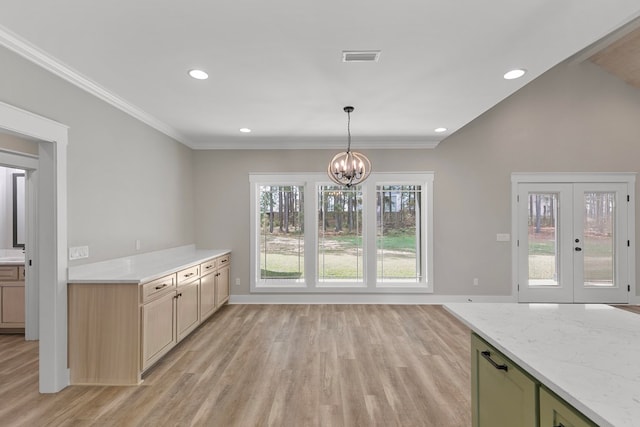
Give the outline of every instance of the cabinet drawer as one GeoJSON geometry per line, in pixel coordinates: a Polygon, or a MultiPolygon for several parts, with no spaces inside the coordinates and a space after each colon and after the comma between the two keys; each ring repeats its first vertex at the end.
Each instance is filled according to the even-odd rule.
{"type": "Polygon", "coordinates": [[[176,278],[175,273],[156,280],[147,283],[142,286],[142,290],[141,299],[143,303],[151,300],[163,294],[169,290],[175,290],[176,286],[176,278]]]}
{"type": "Polygon", "coordinates": [[[18,280],[18,267],[16,266],[0,266],[0,280],[18,280]]]}
{"type": "Polygon", "coordinates": [[[230,264],[230,254],[229,254],[216,258],[217,262],[217,267],[220,268],[230,264]]]}
{"type": "Polygon", "coordinates": [[[177,279],[179,284],[190,281],[199,277],[200,273],[200,267],[201,266],[198,265],[182,270],[177,273],[177,279]]]}
{"type": "Polygon", "coordinates": [[[209,260],[201,264],[200,265],[200,271],[202,276],[206,275],[213,272],[216,268],[217,266],[217,258],[214,259],[210,260],[209,260]]]}

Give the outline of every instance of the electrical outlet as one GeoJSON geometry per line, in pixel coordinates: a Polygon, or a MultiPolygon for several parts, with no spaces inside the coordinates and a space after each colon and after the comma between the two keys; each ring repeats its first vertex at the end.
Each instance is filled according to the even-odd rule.
{"type": "Polygon", "coordinates": [[[140,250],[141,246],[141,242],[138,238],[136,241],[135,239],[135,250],[140,250]]]}
{"type": "Polygon", "coordinates": [[[240,286],[241,282],[240,283],[240,278],[236,278],[235,280],[235,284],[236,286],[240,286]]]}
{"type": "Polygon", "coordinates": [[[89,256],[89,247],[87,246],[79,246],[75,247],[70,247],[69,250],[69,260],[73,260],[77,259],[88,258],[89,256]]]}
{"type": "Polygon", "coordinates": [[[474,278],[473,280],[473,284],[474,286],[478,286],[479,284],[479,280],[478,278],[474,278]]]}

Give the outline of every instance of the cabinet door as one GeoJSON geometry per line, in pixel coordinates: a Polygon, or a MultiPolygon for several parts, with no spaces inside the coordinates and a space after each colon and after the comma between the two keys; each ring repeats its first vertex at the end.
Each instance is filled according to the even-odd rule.
{"type": "Polygon", "coordinates": [[[200,320],[201,322],[208,318],[215,310],[216,306],[215,293],[216,274],[210,274],[206,275],[201,278],[200,293],[200,320]]]}
{"type": "Polygon", "coordinates": [[[25,317],[25,290],[24,286],[6,286],[1,288],[2,290],[2,305],[0,322],[6,326],[24,327],[25,317]]]}
{"type": "Polygon", "coordinates": [[[143,370],[150,366],[164,354],[175,345],[177,336],[176,332],[175,317],[176,303],[175,305],[176,292],[170,292],[156,300],[148,303],[142,306],[142,362],[143,370]]]}
{"type": "Polygon", "coordinates": [[[177,292],[177,325],[178,341],[182,340],[187,335],[199,325],[199,293],[200,279],[186,285],[179,286],[177,292]]]}
{"type": "Polygon", "coordinates": [[[537,427],[536,383],[514,364],[474,334],[471,343],[472,355],[471,359],[472,367],[472,418],[474,427],[537,427]]]}
{"type": "Polygon", "coordinates": [[[597,425],[589,421],[580,413],[550,392],[541,386],[540,391],[540,427],[555,427],[559,426],[568,427],[594,427],[597,425]]]}
{"type": "Polygon", "coordinates": [[[230,288],[229,290],[230,283],[229,279],[230,273],[230,267],[228,264],[227,266],[220,268],[216,274],[216,307],[226,302],[229,298],[230,288]]]}

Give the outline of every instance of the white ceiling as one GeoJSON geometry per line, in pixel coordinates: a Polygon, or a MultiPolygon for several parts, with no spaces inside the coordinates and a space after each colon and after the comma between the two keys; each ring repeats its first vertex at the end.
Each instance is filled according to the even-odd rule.
{"type": "Polygon", "coordinates": [[[638,0],[487,0],[110,0],[101,2],[82,0],[0,0],[0,42],[194,148],[344,148],[346,137],[346,115],[341,109],[346,105],[356,106],[352,118],[353,147],[431,147],[547,70],[640,15],[638,0]],[[383,50],[378,63],[341,63],[341,50],[378,50],[383,50]],[[501,77],[507,70],[520,66],[529,72],[523,79],[508,81],[501,77]],[[189,78],[186,71],[193,68],[205,69],[211,77],[204,82],[189,78]],[[432,130],[441,126],[450,130],[440,135],[432,130]],[[251,134],[240,134],[241,126],[253,129],[251,134]]]}

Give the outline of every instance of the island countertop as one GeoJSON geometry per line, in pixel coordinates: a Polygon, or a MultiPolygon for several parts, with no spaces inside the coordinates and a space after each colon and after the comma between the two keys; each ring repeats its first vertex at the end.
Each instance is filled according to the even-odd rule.
{"type": "Polygon", "coordinates": [[[445,308],[480,336],[543,384],[600,426],[640,426],[640,315],[605,305],[595,304],[491,304],[462,303],[458,304],[445,304],[445,308]]]}
{"type": "Polygon", "coordinates": [[[225,249],[196,249],[194,244],[180,247],[141,254],[88,264],[70,267],[68,273],[68,283],[144,283],[159,278],[183,268],[187,268],[215,257],[227,254],[232,251],[225,249]]]}

